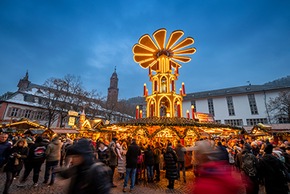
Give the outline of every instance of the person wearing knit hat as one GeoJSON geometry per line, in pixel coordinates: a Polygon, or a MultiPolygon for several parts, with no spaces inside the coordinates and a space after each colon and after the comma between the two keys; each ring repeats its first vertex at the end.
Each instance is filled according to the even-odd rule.
{"type": "Polygon", "coordinates": [[[269,143],[267,144],[266,145],[264,150],[265,154],[272,154],[273,150],[273,145],[269,143]]]}
{"type": "Polygon", "coordinates": [[[82,138],[76,142],[76,143],[69,147],[67,153],[68,157],[71,157],[72,162],[72,166],[64,170],[60,169],[56,171],[61,177],[66,179],[71,178],[67,194],[81,193],[92,194],[96,193],[101,194],[110,194],[111,185],[110,181],[111,169],[101,162],[95,159],[91,144],[89,140],[82,138]]]}

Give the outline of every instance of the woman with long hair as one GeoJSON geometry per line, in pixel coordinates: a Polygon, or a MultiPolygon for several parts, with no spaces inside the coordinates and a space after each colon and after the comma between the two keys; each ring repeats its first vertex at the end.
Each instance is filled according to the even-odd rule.
{"type": "Polygon", "coordinates": [[[13,180],[19,170],[20,171],[23,167],[23,159],[27,158],[28,152],[28,147],[27,143],[25,139],[19,139],[12,148],[9,153],[8,161],[4,169],[4,172],[6,172],[6,179],[3,194],[7,194],[10,187],[13,181],[13,180]]]}

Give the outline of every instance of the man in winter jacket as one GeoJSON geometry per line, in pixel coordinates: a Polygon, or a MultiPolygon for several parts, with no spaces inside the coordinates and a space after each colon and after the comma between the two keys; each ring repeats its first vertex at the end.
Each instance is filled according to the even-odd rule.
{"type": "Polygon", "coordinates": [[[11,144],[7,141],[8,137],[8,134],[2,133],[0,135],[0,168],[2,168],[5,163],[6,163],[8,155],[8,153],[11,148],[11,144]]]}
{"type": "Polygon", "coordinates": [[[178,140],[178,143],[175,149],[177,156],[178,178],[180,178],[180,170],[182,170],[183,174],[183,181],[186,182],[185,165],[185,157],[186,151],[185,147],[181,144],[180,140],[178,140]]]}
{"type": "Polygon", "coordinates": [[[55,180],[55,176],[54,169],[58,166],[59,160],[60,162],[62,144],[58,137],[54,137],[51,142],[47,147],[45,154],[46,154],[46,162],[45,171],[44,182],[42,183],[48,183],[50,175],[51,172],[51,177],[49,185],[53,185],[55,180]]]}
{"type": "Polygon", "coordinates": [[[126,176],[124,181],[123,192],[126,192],[127,182],[128,184],[129,177],[131,177],[131,181],[130,190],[131,192],[133,189],[135,184],[135,180],[137,165],[137,159],[140,154],[141,156],[141,151],[140,147],[136,144],[136,139],[132,139],[132,143],[131,144],[128,148],[128,150],[126,154],[126,163],[127,161],[126,168],[126,176]]]}

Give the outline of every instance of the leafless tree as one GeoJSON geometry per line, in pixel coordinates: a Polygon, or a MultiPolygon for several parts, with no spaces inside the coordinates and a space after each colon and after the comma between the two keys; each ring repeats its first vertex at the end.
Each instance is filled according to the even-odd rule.
{"type": "Polygon", "coordinates": [[[267,108],[269,112],[272,116],[273,115],[271,119],[276,123],[289,123],[290,121],[290,90],[286,90],[279,93],[279,95],[275,98],[270,98],[269,102],[267,104],[267,108]]]}

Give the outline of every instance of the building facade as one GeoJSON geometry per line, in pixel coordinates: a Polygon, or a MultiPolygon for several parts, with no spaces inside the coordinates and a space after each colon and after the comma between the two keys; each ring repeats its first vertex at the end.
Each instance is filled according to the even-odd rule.
{"type": "MultiPolygon", "coordinates": [[[[30,82],[28,72],[27,72],[24,78],[20,79],[18,85],[18,90],[15,92],[8,92],[0,97],[0,124],[8,124],[19,120],[24,118],[38,123],[45,126],[48,126],[49,119],[49,115],[48,104],[50,102],[45,94],[48,89],[44,86],[35,84],[30,82]]],[[[107,109],[98,104],[94,103],[93,99],[83,99],[83,101],[89,101],[83,103],[88,104],[95,108],[90,110],[97,113],[93,115],[97,118],[105,118],[105,116],[109,111],[111,115],[112,114],[110,122],[120,122],[125,121],[132,118],[131,116],[107,109]]],[[[50,128],[64,127],[68,127],[68,120],[69,118],[67,114],[70,109],[59,109],[59,108],[55,111],[59,113],[54,114],[51,120],[50,128]]],[[[114,80],[118,77],[114,77],[112,82],[112,86],[116,86],[114,80]]],[[[80,115],[84,107],[80,107],[79,114],[80,115]]],[[[116,74],[114,71],[112,78],[116,74]]],[[[72,94],[68,96],[74,96],[72,94]]],[[[88,109],[89,107],[85,107],[88,109]]]]}
{"type": "Polygon", "coordinates": [[[208,113],[214,116],[216,122],[238,126],[251,126],[255,125],[259,123],[267,124],[276,123],[285,123],[289,119],[281,117],[279,121],[272,119],[274,118],[273,113],[270,112],[267,105],[271,99],[278,97],[280,92],[290,90],[290,85],[285,85],[266,84],[262,85],[250,85],[214,90],[192,93],[188,93],[183,102],[184,112],[191,109],[192,105],[194,106],[196,112],[201,112],[208,113]]]}

